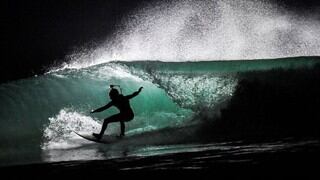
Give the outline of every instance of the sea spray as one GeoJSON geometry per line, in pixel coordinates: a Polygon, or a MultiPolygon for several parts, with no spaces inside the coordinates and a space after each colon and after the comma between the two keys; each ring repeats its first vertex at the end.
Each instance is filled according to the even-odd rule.
{"type": "Polygon", "coordinates": [[[125,17],[117,30],[103,43],[99,46],[91,47],[82,47],[71,52],[66,58],[65,66],[72,67],[85,67],[106,62],[118,60],[127,61],[148,60],[175,61],[179,62],[192,61],[229,60],[258,59],[287,57],[298,56],[316,56],[320,55],[320,23],[315,16],[294,15],[284,8],[264,1],[250,0],[233,1],[231,0],[207,0],[203,1],[197,0],[193,1],[189,0],[179,0],[174,2],[168,1],[163,1],[146,3],[138,9],[133,11],[125,17]]]}

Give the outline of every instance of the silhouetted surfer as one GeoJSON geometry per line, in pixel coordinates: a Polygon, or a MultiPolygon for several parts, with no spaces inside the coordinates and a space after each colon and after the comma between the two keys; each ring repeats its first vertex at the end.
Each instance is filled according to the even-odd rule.
{"type": "Polygon", "coordinates": [[[121,94],[119,94],[118,90],[114,88],[114,85],[110,85],[111,89],[109,93],[109,96],[112,101],[107,104],[104,106],[97,109],[93,111],[91,111],[91,113],[100,112],[109,108],[113,106],[117,107],[119,109],[120,113],[111,116],[105,119],[103,123],[102,128],[99,134],[95,133],[92,134],[98,139],[101,139],[109,123],[116,122],[120,122],[121,130],[121,132],[120,136],[124,136],[125,130],[125,123],[123,122],[128,122],[134,118],[134,114],[130,106],[129,100],[134,97],[138,95],[141,91],[143,87],[140,87],[139,90],[130,95],[124,96],[121,94]]]}

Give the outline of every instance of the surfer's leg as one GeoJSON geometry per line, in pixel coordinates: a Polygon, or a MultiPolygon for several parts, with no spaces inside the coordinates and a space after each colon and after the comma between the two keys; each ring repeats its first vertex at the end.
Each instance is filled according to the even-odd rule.
{"type": "Polygon", "coordinates": [[[125,125],[124,121],[120,121],[121,132],[120,136],[124,136],[125,134],[125,125]]]}
{"type": "Polygon", "coordinates": [[[104,133],[107,128],[108,124],[112,122],[116,122],[120,121],[121,117],[120,119],[120,114],[116,114],[116,115],[111,116],[105,119],[102,126],[101,130],[99,134],[95,134],[95,133],[93,134],[96,138],[101,139],[101,137],[102,137],[104,133]]]}

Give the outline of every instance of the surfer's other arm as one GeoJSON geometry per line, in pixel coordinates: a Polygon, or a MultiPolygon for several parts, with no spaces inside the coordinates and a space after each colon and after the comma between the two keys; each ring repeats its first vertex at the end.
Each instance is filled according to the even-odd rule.
{"type": "Polygon", "coordinates": [[[91,113],[100,112],[105,110],[109,108],[113,105],[112,102],[110,102],[104,106],[90,112],[91,113]]]}
{"type": "Polygon", "coordinates": [[[130,99],[138,95],[141,91],[143,87],[140,87],[139,90],[130,95],[127,95],[126,98],[129,99],[130,99]]]}

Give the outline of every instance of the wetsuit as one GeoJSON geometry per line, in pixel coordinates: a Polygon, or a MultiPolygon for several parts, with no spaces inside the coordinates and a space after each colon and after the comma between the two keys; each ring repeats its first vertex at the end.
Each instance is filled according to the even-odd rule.
{"type": "Polygon", "coordinates": [[[123,137],[125,129],[125,124],[123,123],[131,120],[134,118],[134,114],[130,105],[129,100],[134,97],[138,95],[140,91],[137,91],[133,93],[133,94],[125,96],[121,95],[119,95],[114,99],[110,102],[104,106],[92,111],[92,113],[96,112],[100,112],[109,108],[112,106],[114,106],[118,108],[120,112],[120,113],[113,115],[105,119],[104,120],[103,125],[101,131],[99,135],[95,134],[94,135],[99,138],[101,138],[103,134],[107,127],[108,123],[115,122],[120,122],[121,128],[121,134],[123,137]]]}

